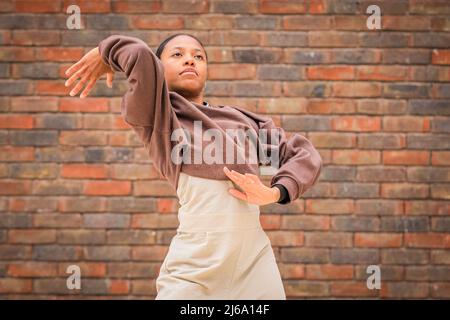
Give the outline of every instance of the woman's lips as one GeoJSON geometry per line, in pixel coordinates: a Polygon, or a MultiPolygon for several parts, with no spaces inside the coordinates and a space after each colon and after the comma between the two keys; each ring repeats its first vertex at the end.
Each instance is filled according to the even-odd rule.
{"type": "Polygon", "coordinates": [[[188,71],[181,73],[181,75],[190,74],[197,76],[197,74],[195,72],[191,71],[188,71]]]}

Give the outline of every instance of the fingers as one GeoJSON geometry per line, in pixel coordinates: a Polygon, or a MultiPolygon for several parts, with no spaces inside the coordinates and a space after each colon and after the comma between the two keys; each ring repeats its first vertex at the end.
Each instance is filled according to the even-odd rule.
{"type": "Polygon", "coordinates": [[[228,189],[229,193],[236,197],[237,198],[241,200],[247,201],[247,196],[243,193],[239,191],[236,189],[228,189]]]}
{"type": "Polygon", "coordinates": [[[95,78],[91,78],[90,82],[88,84],[83,91],[80,96],[80,98],[85,98],[89,93],[95,84],[96,83],[96,79],[95,78]]]}
{"type": "Polygon", "coordinates": [[[85,84],[88,80],[90,76],[90,73],[85,73],[83,77],[82,78],[70,92],[70,96],[74,96],[78,94],[79,91],[83,88],[85,84]]]}
{"type": "Polygon", "coordinates": [[[72,75],[74,72],[82,68],[85,64],[85,57],[83,57],[77,62],[68,68],[65,73],[68,76],[72,75]]]}
{"type": "Polygon", "coordinates": [[[224,167],[224,171],[225,173],[231,180],[239,185],[241,185],[243,180],[235,171],[231,171],[226,167],[224,167]]]}
{"type": "Polygon", "coordinates": [[[65,86],[68,87],[79,78],[82,77],[83,74],[86,70],[88,66],[89,65],[83,65],[79,70],[72,74],[72,76],[65,82],[65,86]]]}
{"type": "Polygon", "coordinates": [[[114,76],[114,73],[107,73],[107,75],[106,82],[108,87],[111,88],[112,88],[112,84],[114,76]]]}

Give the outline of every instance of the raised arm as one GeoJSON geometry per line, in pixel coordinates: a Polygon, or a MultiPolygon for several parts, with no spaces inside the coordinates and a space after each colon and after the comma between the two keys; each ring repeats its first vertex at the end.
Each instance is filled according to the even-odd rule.
{"type": "MultiPolygon", "coordinates": [[[[162,133],[170,133],[171,117],[172,110],[164,76],[164,68],[161,62],[151,50],[146,43],[137,38],[119,35],[113,35],[101,41],[96,49],[100,64],[105,66],[112,71],[125,73],[129,86],[128,90],[122,98],[121,113],[127,123],[132,126],[137,133],[144,144],[148,144],[154,131],[162,133]]],[[[71,72],[83,70],[88,70],[90,68],[82,65],[83,58],[78,63],[71,67],[71,72]]],[[[97,74],[91,75],[92,78],[99,78],[98,71],[97,74]]]]}

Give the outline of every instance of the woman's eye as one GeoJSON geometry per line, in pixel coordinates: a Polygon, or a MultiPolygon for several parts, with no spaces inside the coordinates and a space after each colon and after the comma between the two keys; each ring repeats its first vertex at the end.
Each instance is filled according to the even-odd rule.
{"type": "Polygon", "coordinates": [[[203,59],[203,56],[199,55],[196,56],[199,57],[202,59],[203,59]]]}
{"type": "Polygon", "coordinates": [[[180,55],[180,53],[177,53],[173,54],[173,56],[178,55],[180,55]]]}

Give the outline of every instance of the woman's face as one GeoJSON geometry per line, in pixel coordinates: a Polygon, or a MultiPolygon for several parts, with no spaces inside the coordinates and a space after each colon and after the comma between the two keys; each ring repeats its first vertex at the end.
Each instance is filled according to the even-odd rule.
{"type": "Polygon", "coordinates": [[[203,91],[207,76],[207,65],[205,52],[201,45],[194,38],[184,35],[180,35],[170,40],[166,45],[161,55],[161,60],[164,66],[165,72],[165,78],[170,91],[174,91],[185,97],[195,97],[200,95],[203,91]],[[188,72],[182,73],[188,68],[193,68],[195,72],[188,72]]]}

